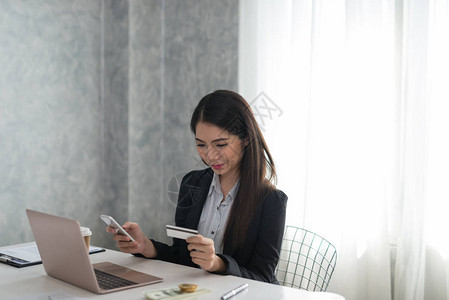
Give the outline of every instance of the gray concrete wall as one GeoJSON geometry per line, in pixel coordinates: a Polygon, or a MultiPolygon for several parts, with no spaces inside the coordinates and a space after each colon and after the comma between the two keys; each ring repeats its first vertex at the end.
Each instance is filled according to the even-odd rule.
{"type": "Polygon", "coordinates": [[[34,240],[25,213],[25,207],[76,219],[93,230],[93,243],[100,246],[115,247],[99,218],[102,213],[112,214],[119,222],[132,220],[140,223],[149,236],[166,241],[164,225],[173,221],[175,207],[174,190],[176,183],[174,176],[202,166],[197,157],[193,139],[188,127],[191,113],[201,97],[210,91],[223,88],[237,90],[238,14],[238,0],[148,0],[128,1],[122,0],[34,1],[0,0],[0,246],[34,240]]]}

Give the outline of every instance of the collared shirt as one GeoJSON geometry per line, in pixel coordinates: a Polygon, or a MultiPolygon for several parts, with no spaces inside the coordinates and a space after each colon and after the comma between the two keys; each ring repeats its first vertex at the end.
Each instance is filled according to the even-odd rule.
{"type": "Polygon", "coordinates": [[[198,226],[198,232],[205,237],[211,238],[214,242],[215,252],[221,254],[223,251],[222,241],[226,228],[227,222],[231,208],[239,187],[240,180],[237,181],[223,200],[224,196],[222,192],[219,177],[218,175],[214,173],[207,197],[202,212],[198,226]]]}

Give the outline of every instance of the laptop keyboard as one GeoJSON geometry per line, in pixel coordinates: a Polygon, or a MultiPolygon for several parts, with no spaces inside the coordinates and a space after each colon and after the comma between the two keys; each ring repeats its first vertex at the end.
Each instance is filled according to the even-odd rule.
{"type": "Polygon", "coordinates": [[[96,269],[94,269],[97,280],[99,285],[102,289],[106,290],[133,285],[138,283],[107,273],[96,269]]]}

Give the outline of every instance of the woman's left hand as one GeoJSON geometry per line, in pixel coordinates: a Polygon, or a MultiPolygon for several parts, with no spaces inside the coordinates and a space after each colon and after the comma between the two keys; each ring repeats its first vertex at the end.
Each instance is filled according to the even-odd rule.
{"type": "Polygon", "coordinates": [[[211,272],[225,271],[226,266],[223,260],[218,256],[215,253],[214,243],[212,239],[204,237],[201,234],[196,236],[190,237],[185,242],[189,243],[188,248],[193,262],[198,265],[204,270],[211,272]]]}

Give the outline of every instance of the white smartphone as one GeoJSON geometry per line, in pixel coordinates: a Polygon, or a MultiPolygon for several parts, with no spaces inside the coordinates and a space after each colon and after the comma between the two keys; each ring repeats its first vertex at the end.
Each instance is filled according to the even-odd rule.
{"type": "Polygon", "coordinates": [[[101,215],[100,217],[107,225],[112,227],[113,228],[117,229],[117,233],[124,235],[130,238],[130,239],[133,243],[135,240],[123,229],[115,219],[110,216],[106,215],[101,215]]]}

